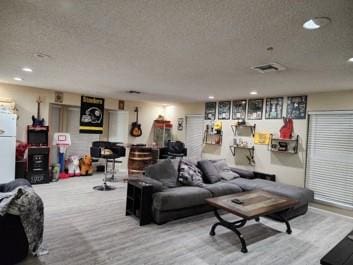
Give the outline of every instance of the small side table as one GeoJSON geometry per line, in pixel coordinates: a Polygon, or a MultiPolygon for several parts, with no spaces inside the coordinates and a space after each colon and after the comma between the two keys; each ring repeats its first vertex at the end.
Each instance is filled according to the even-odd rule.
{"type": "Polygon", "coordinates": [[[139,224],[140,226],[148,224],[152,221],[152,200],[153,186],[141,180],[129,180],[127,186],[126,210],[126,216],[133,215],[139,218],[139,224]]]}
{"type": "Polygon", "coordinates": [[[348,237],[349,235],[353,235],[353,231],[351,231],[347,236],[334,247],[320,260],[320,264],[325,265],[352,265],[353,263],[353,240],[349,239],[348,237]]]}

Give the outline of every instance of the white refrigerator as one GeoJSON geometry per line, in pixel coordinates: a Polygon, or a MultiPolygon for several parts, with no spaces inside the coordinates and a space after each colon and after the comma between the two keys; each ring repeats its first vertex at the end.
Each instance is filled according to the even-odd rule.
{"type": "Polygon", "coordinates": [[[0,113],[0,183],[6,183],[15,179],[15,171],[16,149],[16,122],[17,118],[16,114],[0,113]]]}

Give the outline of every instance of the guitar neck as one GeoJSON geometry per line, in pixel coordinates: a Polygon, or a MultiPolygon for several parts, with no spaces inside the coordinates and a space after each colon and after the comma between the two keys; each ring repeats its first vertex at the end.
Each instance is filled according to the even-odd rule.
{"type": "Polygon", "coordinates": [[[40,102],[38,102],[37,111],[37,119],[40,119],[40,102]]]}
{"type": "Polygon", "coordinates": [[[136,123],[138,123],[138,114],[139,112],[137,106],[135,110],[136,114],[136,123]]]}

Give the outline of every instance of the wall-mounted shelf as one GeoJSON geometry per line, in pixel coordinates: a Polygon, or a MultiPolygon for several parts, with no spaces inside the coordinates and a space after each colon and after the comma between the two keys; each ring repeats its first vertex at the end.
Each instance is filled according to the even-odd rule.
{"type": "Polygon", "coordinates": [[[255,164],[254,155],[255,150],[254,146],[250,147],[237,145],[231,145],[229,146],[232,154],[234,156],[236,155],[236,151],[237,149],[241,149],[248,150],[249,154],[250,155],[246,156],[250,165],[251,165],[255,164]]]}
{"type": "Polygon", "coordinates": [[[271,134],[271,138],[269,146],[270,151],[275,152],[292,154],[296,154],[298,152],[299,140],[299,135],[290,139],[285,139],[277,137],[276,137],[271,134]]]}
{"type": "Polygon", "coordinates": [[[234,136],[234,144],[229,146],[233,156],[236,156],[236,151],[237,149],[241,149],[248,150],[249,154],[245,157],[247,158],[250,165],[256,164],[255,163],[254,155],[255,149],[253,144],[253,140],[252,138],[254,137],[256,128],[256,124],[252,125],[242,124],[244,125],[236,124],[231,125],[231,126],[234,136]],[[244,135],[240,135],[242,132],[242,134],[247,133],[244,135]]]}
{"type": "Polygon", "coordinates": [[[234,124],[232,125],[231,126],[232,130],[234,135],[238,135],[239,130],[245,128],[251,129],[250,130],[252,135],[254,138],[256,128],[256,124],[252,125],[238,125],[234,124]]]}
{"type": "Polygon", "coordinates": [[[204,144],[215,145],[221,145],[222,143],[222,132],[220,133],[210,133],[206,131],[205,130],[203,141],[204,144]]]}

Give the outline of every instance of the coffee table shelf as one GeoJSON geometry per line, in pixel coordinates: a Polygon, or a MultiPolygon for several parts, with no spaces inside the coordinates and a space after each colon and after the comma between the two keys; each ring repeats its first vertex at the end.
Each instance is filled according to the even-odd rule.
{"type": "Polygon", "coordinates": [[[222,226],[234,232],[238,237],[242,245],[241,252],[246,253],[248,252],[246,242],[242,234],[238,229],[244,226],[248,220],[255,219],[255,221],[259,221],[260,216],[264,216],[276,213],[281,221],[285,223],[287,233],[291,234],[292,231],[288,220],[282,215],[278,213],[299,204],[297,200],[292,199],[261,190],[253,190],[255,191],[242,192],[234,194],[211,198],[206,199],[208,204],[214,207],[214,214],[218,221],[214,224],[213,224],[209,233],[211,236],[215,236],[215,230],[217,226],[222,226]],[[226,221],[219,215],[218,211],[220,209],[233,214],[242,218],[242,219],[232,222],[226,221]],[[237,203],[232,201],[236,198],[237,203]]]}

